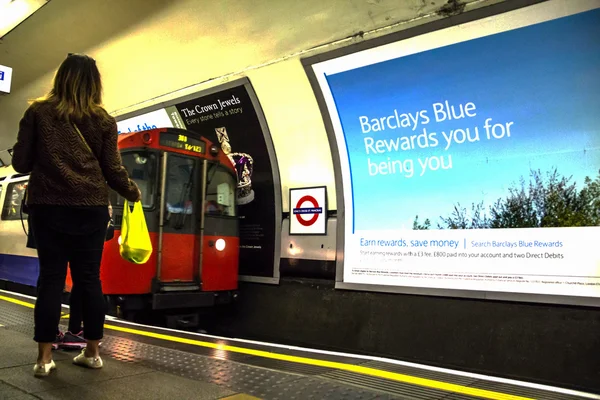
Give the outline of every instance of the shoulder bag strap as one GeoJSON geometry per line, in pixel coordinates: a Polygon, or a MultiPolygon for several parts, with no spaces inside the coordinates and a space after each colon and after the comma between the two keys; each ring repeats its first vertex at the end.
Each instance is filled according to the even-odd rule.
{"type": "Polygon", "coordinates": [[[97,161],[98,161],[90,146],[88,144],[86,140],[77,126],[73,122],[73,125],[75,129],[80,137],[82,141],[88,150],[94,157],[97,161]]]}
{"type": "MultiPolygon", "coordinates": [[[[98,159],[94,153],[79,129],[76,124],[73,123],[73,125],[75,129],[80,137],[82,141],[88,150],[96,160],[99,166],[100,166],[99,160],[98,159]]],[[[111,206],[110,200],[109,199],[109,209],[111,206]]],[[[112,218],[111,216],[111,220],[112,222],[112,218]]]]}

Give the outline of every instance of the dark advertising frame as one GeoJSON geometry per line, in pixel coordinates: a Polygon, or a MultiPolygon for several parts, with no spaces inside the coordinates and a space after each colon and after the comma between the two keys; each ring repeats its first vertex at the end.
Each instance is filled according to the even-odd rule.
{"type": "Polygon", "coordinates": [[[116,117],[117,122],[140,116],[155,111],[163,109],[168,113],[174,126],[196,132],[220,146],[229,156],[238,171],[239,185],[236,193],[240,223],[240,280],[261,283],[278,284],[280,275],[279,269],[281,238],[280,232],[282,221],[282,194],[278,163],[271,135],[259,101],[249,79],[244,77],[184,96],[133,111],[116,117]]]}

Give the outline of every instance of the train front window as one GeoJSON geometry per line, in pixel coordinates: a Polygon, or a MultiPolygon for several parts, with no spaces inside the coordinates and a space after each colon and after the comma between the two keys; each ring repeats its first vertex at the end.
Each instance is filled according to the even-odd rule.
{"type": "MultiPolygon", "coordinates": [[[[138,186],[142,195],[141,201],[144,208],[153,208],[157,184],[157,163],[155,154],[149,152],[141,151],[139,152],[127,152],[122,154],[122,161],[124,166],[128,172],[130,177],[138,186]]],[[[117,201],[117,205],[124,206],[124,198],[118,196],[117,201]]]]}
{"type": "Polygon", "coordinates": [[[207,186],[205,210],[207,215],[212,216],[228,216],[232,217],[236,216],[235,200],[237,182],[234,175],[221,165],[211,164],[208,169],[207,178],[207,186]]]}
{"type": "Polygon", "coordinates": [[[190,215],[193,211],[193,197],[195,185],[194,177],[195,171],[198,160],[171,154],[169,154],[168,164],[167,162],[166,202],[167,212],[170,214],[185,214],[190,215]]]}
{"type": "Polygon", "coordinates": [[[195,219],[191,217],[195,210],[194,201],[198,187],[197,181],[199,174],[199,169],[200,160],[195,158],[191,158],[169,153],[168,157],[166,175],[166,191],[165,196],[167,213],[166,218],[169,226],[177,230],[187,231],[193,228],[195,219]]]}

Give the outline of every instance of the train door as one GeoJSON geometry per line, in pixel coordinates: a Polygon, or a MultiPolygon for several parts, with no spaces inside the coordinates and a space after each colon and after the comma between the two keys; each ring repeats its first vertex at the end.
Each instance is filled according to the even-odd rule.
{"type": "Polygon", "coordinates": [[[0,279],[31,286],[36,286],[39,269],[36,250],[26,248],[27,238],[23,229],[29,229],[27,225],[27,214],[22,213],[21,205],[29,179],[21,174],[12,177],[12,181],[5,178],[0,178],[0,199],[2,199],[0,217],[0,279]]]}
{"type": "Polygon", "coordinates": [[[192,157],[171,152],[164,152],[161,171],[163,200],[161,199],[162,214],[160,218],[163,222],[162,233],[159,237],[159,248],[157,274],[157,279],[161,291],[178,290],[200,290],[200,284],[199,249],[198,236],[200,229],[201,192],[203,179],[202,175],[203,159],[192,157]]]}

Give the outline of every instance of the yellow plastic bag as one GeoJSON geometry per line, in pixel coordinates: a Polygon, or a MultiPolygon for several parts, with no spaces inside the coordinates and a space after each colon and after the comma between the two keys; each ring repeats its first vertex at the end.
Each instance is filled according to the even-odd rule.
{"type": "Polygon", "coordinates": [[[133,211],[130,210],[130,203],[126,200],[124,204],[124,210],[121,231],[121,235],[119,239],[120,253],[121,257],[125,260],[137,264],[143,264],[147,262],[151,255],[153,250],[141,202],[137,202],[133,204],[133,211]]]}

